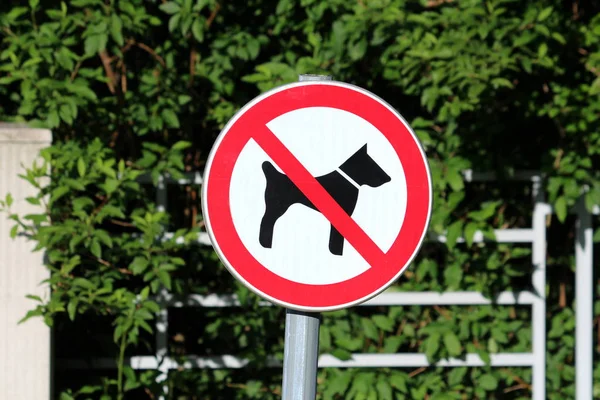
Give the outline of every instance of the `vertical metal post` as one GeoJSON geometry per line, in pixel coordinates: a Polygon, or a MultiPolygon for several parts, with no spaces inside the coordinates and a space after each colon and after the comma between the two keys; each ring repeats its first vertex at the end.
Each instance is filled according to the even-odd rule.
{"type": "MultiPolygon", "coordinates": [[[[163,288],[160,291],[160,303],[161,309],[156,317],[155,330],[155,335],[156,354],[158,365],[159,374],[156,378],[156,383],[162,383],[167,381],[169,372],[168,367],[165,362],[168,352],[168,310],[166,300],[169,291],[163,288]]],[[[167,183],[163,175],[161,175],[158,182],[156,194],[156,198],[157,210],[161,212],[165,212],[167,208],[168,197],[167,194],[167,183]]],[[[163,384],[163,393],[159,395],[158,400],[165,400],[169,389],[167,385],[163,384]]]]}
{"type": "Polygon", "coordinates": [[[534,269],[532,276],[532,284],[536,298],[532,306],[532,336],[533,356],[534,358],[532,368],[532,400],[546,400],[546,216],[552,211],[548,204],[540,202],[536,202],[534,210],[533,219],[534,240],[532,254],[532,262],[534,269]]]}
{"type": "Polygon", "coordinates": [[[576,400],[593,399],[593,317],[593,304],[594,300],[592,224],[591,215],[586,209],[582,197],[577,206],[577,218],[575,243],[576,265],[576,330],[575,355],[576,377],[576,400]]]}
{"type": "MultiPolygon", "coordinates": [[[[284,357],[282,393],[282,400],[314,400],[316,396],[316,381],[318,364],[319,334],[320,318],[319,314],[298,312],[290,310],[286,310],[284,357]]],[[[332,76],[312,75],[300,75],[299,81],[332,81],[332,76]]]]}
{"type": "Polygon", "coordinates": [[[320,315],[286,310],[286,321],[283,375],[282,400],[316,400],[316,382],[318,363],[320,315]]]}

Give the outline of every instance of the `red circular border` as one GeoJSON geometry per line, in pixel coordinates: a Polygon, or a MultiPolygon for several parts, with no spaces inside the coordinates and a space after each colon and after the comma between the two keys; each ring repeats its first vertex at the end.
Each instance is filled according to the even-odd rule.
{"type": "Polygon", "coordinates": [[[377,99],[351,87],[319,82],[290,87],[266,96],[240,113],[230,126],[223,131],[214,148],[205,173],[205,214],[208,230],[212,232],[213,242],[231,269],[240,276],[250,289],[292,308],[307,309],[334,309],[366,299],[382,290],[394,281],[407,266],[422,241],[430,217],[431,195],[430,179],[425,157],[416,138],[397,114],[377,99]],[[230,185],[233,169],[239,155],[257,127],[262,127],[275,118],[288,112],[307,107],[332,107],[350,112],[368,121],[384,135],[399,156],[406,177],[407,199],[405,218],[398,236],[386,254],[384,265],[376,266],[353,278],[334,284],[316,285],[294,282],[273,273],[257,261],[244,246],[234,226],[229,203],[230,185]]]}

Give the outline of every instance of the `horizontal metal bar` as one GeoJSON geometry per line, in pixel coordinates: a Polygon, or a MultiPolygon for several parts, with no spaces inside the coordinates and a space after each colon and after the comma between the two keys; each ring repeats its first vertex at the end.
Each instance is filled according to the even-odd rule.
{"type": "MultiPolygon", "coordinates": [[[[168,306],[177,308],[182,307],[213,307],[217,308],[224,307],[231,307],[240,306],[240,303],[235,294],[225,294],[221,295],[217,294],[201,295],[192,294],[187,296],[181,297],[170,295],[164,295],[161,300],[165,301],[168,306]]],[[[265,301],[260,303],[262,305],[269,306],[273,304],[265,301]]]]}
{"type": "MultiPolygon", "coordinates": [[[[424,306],[433,305],[517,305],[530,305],[541,299],[531,292],[501,292],[493,298],[487,298],[482,293],[465,291],[459,292],[399,292],[387,291],[359,305],[363,306],[397,306],[420,305],[424,306]]],[[[230,294],[223,295],[212,294],[208,295],[189,295],[183,298],[170,295],[165,295],[162,299],[171,307],[234,307],[240,305],[236,295],[230,294]]],[[[272,304],[266,301],[260,301],[262,306],[271,306],[272,304]]]]}
{"type": "MultiPolygon", "coordinates": [[[[500,243],[533,243],[533,229],[501,229],[494,231],[496,239],[495,242],[500,243]]],[[[204,245],[210,246],[212,245],[208,233],[204,232],[200,232],[197,239],[197,243],[204,245]]],[[[446,235],[439,235],[434,233],[430,233],[427,238],[430,241],[436,241],[444,244],[447,240],[446,235]]],[[[478,231],[474,234],[473,242],[478,243],[485,242],[484,237],[482,232],[478,231]]],[[[168,232],[163,236],[166,241],[173,237],[174,233],[168,232]]],[[[184,244],[184,239],[182,238],[178,238],[175,243],[184,244]]],[[[461,237],[457,239],[457,243],[464,243],[465,239],[461,237]]]]}
{"type": "Polygon", "coordinates": [[[470,292],[465,291],[461,292],[385,292],[360,305],[365,306],[385,306],[408,305],[421,305],[425,306],[432,305],[490,305],[494,304],[501,305],[531,305],[540,298],[531,292],[510,292],[506,291],[498,294],[492,299],[485,297],[481,292],[470,292]]]}
{"type": "MultiPolygon", "coordinates": [[[[475,172],[470,169],[462,171],[465,181],[470,182],[482,182],[497,181],[497,174],[493,172],[475,172]]],[[[539,182],[542,177],[541,173],[538,171],[533,171],[524,170],[520,171],[516,171],[512,177],[509,177],[510,180],[517,181],[524,181],[539,182]]]]}
{"type": "MultiPolygon", "coordinates": [[[[326,354],[319,357],[319,368],[390,368],[438,366],[443,367],[481,367],[487,365],[478,354],[467,354],[464,359],[452,358],[443,360],[430,364],[425,354],[419,353],[379,354],[353,354],[349,360],[341,360],[331,355],[326,354]]],[[[189,369],[238,369],[243,368],[249,364],[249,360],[231,355],[222,355],[209,357],[189,356],[181,361],[168,357],[161,362],[154,356],[136,356],[127,360],[128,365],[137,370],[159,369],[159,365],[162,370],[189,369]]],[[[533,365],[533,355],[529,353],[502,353],[490,355],[490,365],[496,367],[526,367],[533,365]]],[[[116,368],[115,360],[107,358],[100,358],[87,361],[82,359],[69,359],[57,360],[57,367],[64,369],[111,369],[116,368]]],[[[267,367],[281,367],[281,362],[272,357],[267,360],[267,367]]]]}
{"type": "MultiPolygon", "coordinates": [[[[343,368],[370,367],[380,368],[391,367],[424,367],[431,366],[425,354],[415,353],[406,353],[404,354],[354,354],[350,360],[343,361],[338,359],[331,355],[322,355],[319,360],[319,367],[343,368]]],[[[504,353],[490,355],[490,362],[491,366],[500,367],[506,367],[529,366],[533,365],[533,355],[529,353],[504,353]]],[[[441,367],[481,367],[487,365],[478,354],[467,354],[465,359],[460,359],[454,358],[438,361],[432,365],[441,367]]]]}
{"type": "MultiPolygon", "coordinates": [[[[532,229],[501,229],[497,230],[493,230],[496,238],[495,242],[502,243],[532,243],[534,240],[534,233],[532,229]]],[[[445,243],[447,239],[445,235],[439,235],[431,232],[428,236],[429,240],[445,243]]],[[[474,233],[473,242],[479,243],[485,241],[483,233],[480,230],[474,233]]],[[[464,243],[465,239],[461,237],[457,239],[457,243],[464,243]]]]}
{"type": "MultiPolygon", "coordinates": [[[[204,232],[200,232],[197,237],[196,241],[198,244],[210,246],[212,245],[208,233],[204,232]]],[[[169,240],[173,238],[174,234],[173,232],[168,232],[163,235],[164,240],[169,240]]],[[[180,237],[176,239],[176,243],[179,244],[184,244],[184,241],[185,242],[183,237],[180,237]]]]}
{"type": "MultiPolygon", "coordinates": [[[[184,173],[184,178],[180,179],[175,179],[166,173],[165,177],[165,182],[169,184],[187,185],[192,184],[197,185],[201,185],[203,181],[202,171],[196,171],[184,173]]],[[[470,169],[462,171],[463,178],[468,182],[488,182],[497,180],[497,174],[493,172],[476,172],[470,169]]],[[[521,171],[516,171],[512,177],[509,177],[510,180],[517,181],[529,181],[536,182],[541,180],[542,176],[539,171],[530,171],[525,170],[521,171]]],[[[152,182],[151,174],[144,174],[138,178],[141,183],[148,183],[152,182]]]]}
{"type": "MultiPolygon", "coordinates": [[[[164,174],[164,181],[166,184],[189,185],[201,185],[203,181],[202,172],[198,171],[192,172],[184,173],[184,178],[180,179],[176,179],[168,174],[164,174]]],[[[152,178],[150,174],[144,174],[138,177],[138,181],[142,183],[152,183],[152,178]]]]}

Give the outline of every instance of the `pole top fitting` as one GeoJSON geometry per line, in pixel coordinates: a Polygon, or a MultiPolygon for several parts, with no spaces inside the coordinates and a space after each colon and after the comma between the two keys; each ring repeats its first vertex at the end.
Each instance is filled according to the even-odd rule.
{"type": "Polygon", "coordinates": [[[300,82],[307,81],[333,81],[332,76],[328,75],[324,75],[306,74],[303,74],[299,75],[299,80],[300,82]]]}

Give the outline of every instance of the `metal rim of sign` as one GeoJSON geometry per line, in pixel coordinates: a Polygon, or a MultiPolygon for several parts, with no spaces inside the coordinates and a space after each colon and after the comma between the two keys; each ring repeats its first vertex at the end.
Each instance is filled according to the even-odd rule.
{"type": "MultiPolygon", "coordinates": [[[[350,307],[361,303],[379,294],[395,282],[412,262],[423,243],[430,221],[433,201],[431,173],[424,150],[416,135],[404,118],[390,105],[378,96],[360,87],[346,83],[334,81],[307,81],[293,83],[277,87],[258,96],[245,105],[229,120],[216,139],[207,159],[204,174],[201,202],[205,224],[211,242],[220,259],[232,275],[259,296],[284,307],[307,312],[332,311],[350,307]],[[414,220],[409,224],[409,228],[420,232],[405,231],[407,220],[403,222],[400,232],[385,256],[384,266],[379,266],[377,272],[373,272],[374,268],[346,281],[325,285],[310,285],[289,281],[269,271],[255,259],[238,236],[230,216],[229,203],[221,202],[229,199],[227,191],[231,178],[231,173],[239,155],[251,137],[229,140],[227,146],[232,147],[229,143],[237,143],[233,146],[238,154],[233,161],[229,159],[223,171],[219,170],[219,179],[215,179],[215,183],[211,185],[211,174],[215,160],[219,153],[224,151],[222,145],[225,139],[240,120],[254,109],[259,111],[260,103],[266,104],[270,97],[274,103],[277,96],[287,91],[301,96],[310,92],[311,88],[323,86],[348,90],[347,95],[355,96],[362,95],[367,97],[374,108],[383,107],[399,122],[403,132],[390,134],[390,129],[378,130],[385,136],[403,165],[402,158],[399,151],[400,146],[395,146],[399,140],[405,140],[407,135],[413,140],[409,146],[412,158],[418,153],[423,168],[414,168],[405,172],[408,176],[413,173],[419,175],[418,183],[413,190],[407,182],[408,197],[406,213],[409,219],[412,211],[417,210],[419,220],[414,220]],[[327,293],[333,299],[338,294],[340,301],[321,301],[318,305],[314,297],[316,293],[327,293]],[[399,242],[404,233],[404,237],[414,242],[407,251],[399,242]],[[222,201],[211,201],[210,204],[218,204],[213,212],[209,205],[209,196],[216,192],[211,198],[217,198],[222,201]],[[304,296],[306,301],[290,301],[289,296],[304,296]],[[361,279],[365,279],[372,288],[362,289],[361,279]],[[421,197],[410,200],[411,193],[418,191],[421,197]],[[384,278],[383,283],[372,283],[381,280],[377,273],[382,271],[384,278]],[[215,234],[215,230],[225,231],[218,240],[215,234]],[[402,255],[401,262],[395,263],[395,255],[402,255]],[[354,290],[361,294],[355,295],[347,293],[354,290]],[[427,204],[416,204],[425,198],[427,204]],[[370,278],[360,278],[369,272],[370,278]],[[403,139],[395,139],[399,135],[404,135],[403,139]],[[213,218],[218,220],[213,226],[213,218]],[[345,282],[353,281],[351,285],[345,282]]],[[[355,114],[371,123],[377,122],[363,117],[363,108],[359,107],[355,114]]],[[[271,109],[261,112],[255,112],[260,119],[272,113],[271,109]]],[[[298,108],[292,108],[274,116],[278,116],[298,108]]],[[[271,104],[276,107],[283,107],[280,102],[271,104]]],[[[246,117],[246,121],[255,121],[249,117],[246,117]]],[[[328,106],[319,104],[314,106],[328,106]]],[[[271,118],[263,122],[269,122],[271,118]]]]}

